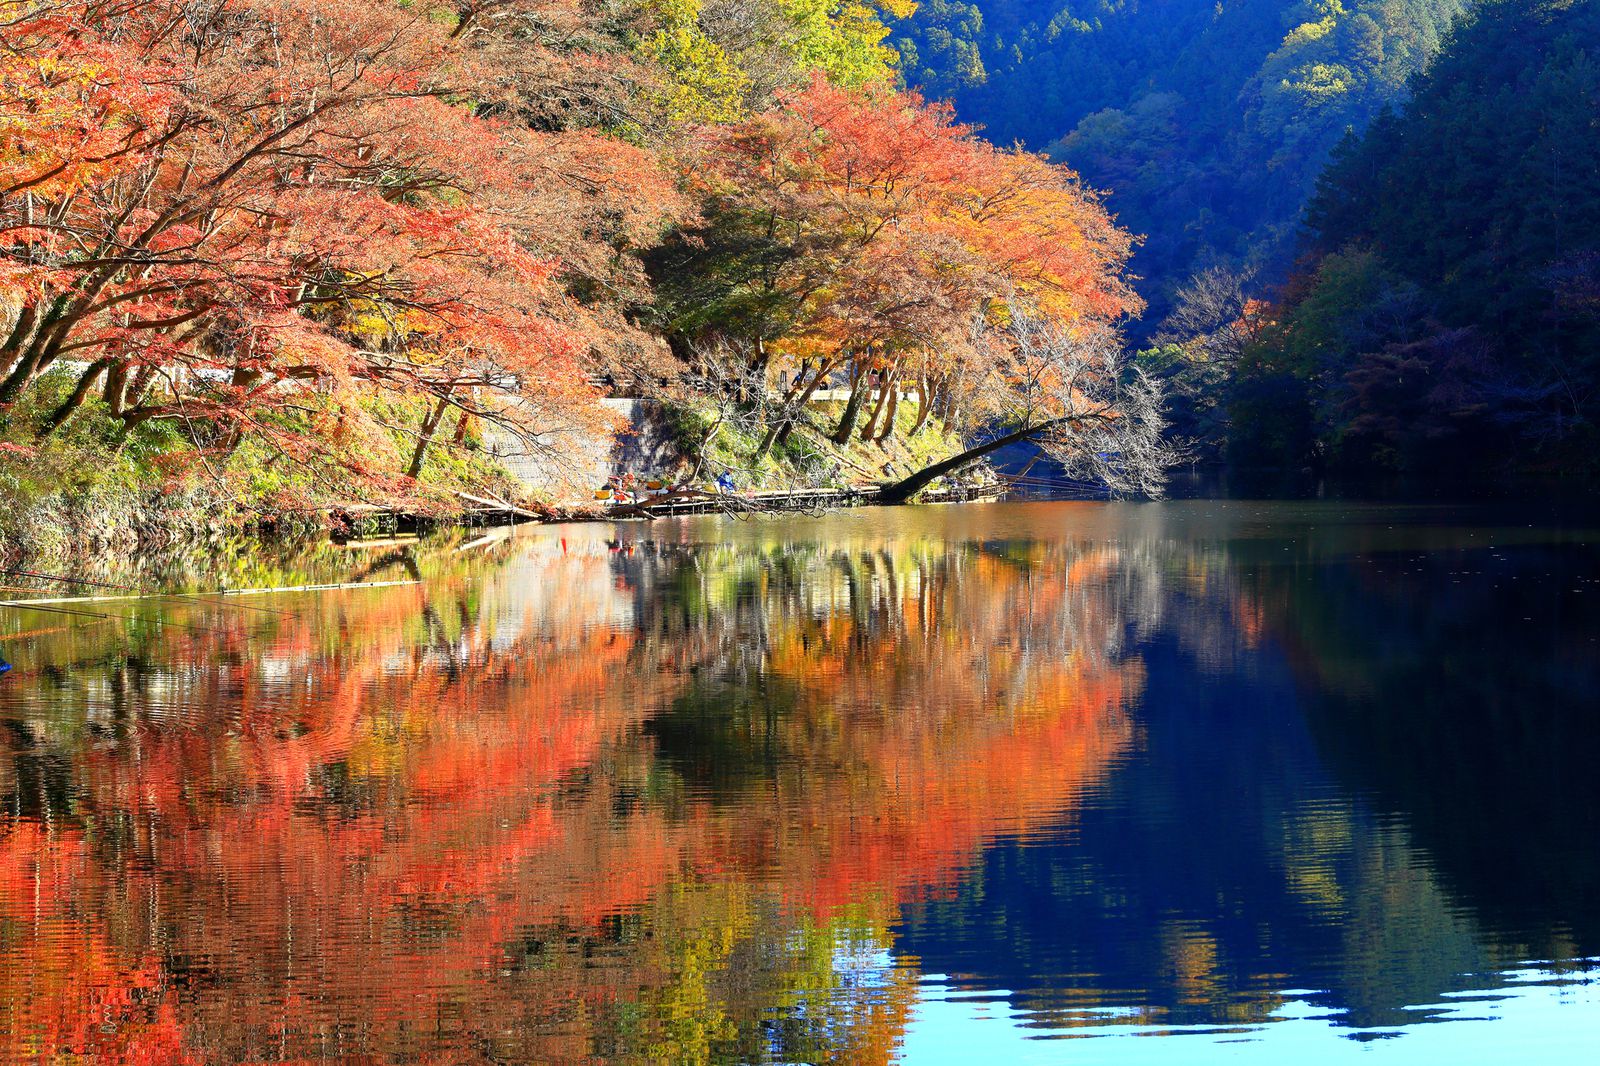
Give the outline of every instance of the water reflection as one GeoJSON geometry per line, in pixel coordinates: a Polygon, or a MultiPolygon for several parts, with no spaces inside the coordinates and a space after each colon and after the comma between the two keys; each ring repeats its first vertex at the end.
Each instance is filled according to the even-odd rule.
{"type": "Polygon", "coordinates": [[[5,610],[0,639],[15,670],[0,681],[0,1060],[76,1055],[102,1061],[293,1061],[336,1058],[460,1061],[881,1062],[927,1054],[929,1025],[1065,1035],[1192,1031],[1230,1036],[1316,1024],[1372,1035],[1461,1014],[1455,996],[1536,958],[1560,979],[1582,980],[1595,947],[1595,731],[1584,692],[1593,691],[1600,583],[1581,530],[1500,528],[1431,512],[1196,504],[1135,508],[1067,504],[862,512],[820,520],[543,529],[507,537],[288,554],[219,575],[194,564],[167,569],[172,586],[393,579],[404,584],[263,598],[250,609],[206,599],[121,600],[110,620],[5,610]],[[988,1022],[943,1010],[1004,993],[988,1022]]]}

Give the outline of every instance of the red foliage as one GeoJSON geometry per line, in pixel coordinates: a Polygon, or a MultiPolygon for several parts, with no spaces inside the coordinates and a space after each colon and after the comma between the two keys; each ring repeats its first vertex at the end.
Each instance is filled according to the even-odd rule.
{"type": "Polygon", "coordinates": [[[365,383],[427,393],[534,430],[569,423],[602,424],[586,379],[590,351],[617,345],[621,319],[570,299],[564,281],[576,274],[627,287],[626,249],[682,210],[670,179],[648,151],[584,132],[536,132],[504,107],[472,103],[463,96],[471,85],[500,85],[500,105],[516,96],[518,69],[492,65],[510,53],[495,29],[512,4],[469,4],[470,33],[398,4],[297,0],[240,0],[201,9],[172,0],[77,1],[33,6],[7,27],[0,77],[21,102],[22,121],[0,120],[0,292],[20,323],[0,349],[0,403],[12,402],[46,367],[67,358],[158,370],[161,387],[112,399],[125,418],[210,418],[268,434],[280,425],[263,414],[301,406],[300,393],[365,383]],[[530,401],[518,406],[484,398],[496,394],[530,401]]]}
{"type": "Polygon", "coordinates": [[[909,352],[948,371],[964,356],[972,358],[972,326],[997,302],[1019,297],[1059,323],[1086,330],[1113,323],[1141,306],[1122,274],[1133,243],[1071,171],[1024,152],[997,149],[954,120],[950,107],[881,88],[846,91],[819,79],[782,99],[779,107],[740,125],[704,131],[701,158],[707,193],[723,216],[764,228],[788,249],[779,277],[766,283],[795,302],[798,340],[829,350],[846,350],[898,357],[909,352]]]}

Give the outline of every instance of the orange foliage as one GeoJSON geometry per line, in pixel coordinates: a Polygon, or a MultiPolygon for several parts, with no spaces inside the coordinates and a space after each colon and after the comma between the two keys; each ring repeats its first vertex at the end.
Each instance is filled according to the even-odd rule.
{"type": "Polygon", "coordinates": [[[706,131],[698,161],[716,216],[767,232],[787,250],[782,263],[759,283],[792,303],[793,324],[777,345],[798,357],[838,351],[872,363],[909,362],[912,372],[940,376],[989,373],[990,354],[973,344],[974,327],[1006,300],[1019,299],[1065,328],[1086,332],[1104,328],[1143,306],[1123,275],[1133,243],[1072,171],[1026,152],[995,148],[955,121],[950,107],[884,88],[844,90],[819,79],[744,124],[706,131]]]}
{"type": "MultiPolygon", "coordinates": [[[[238,431],[284,435],[274,412],[300,410],[312,394],[358,386],[421,392],[529,432],[568,425],[606,428],[587,377],[591,352],[633,343],[619,315],[572,300],[565,279],[582,276],[617,291],[642,286],[642,272],[626,251],[683,210],[671,179],[646,150],[583,132],[540,132],[516,116],[518,102],[582,63],[537,63],[547,52],[521,41],[509,4],[473,5],[469,33],[407,5],[336,0],[240,0],[201,9],[171,0],[12,2],[0,5],[6,23],[0,77],[21,106],[0,123],[0,312],[11,317],[0,345],[0,404],[12,402],[54,362],[80,359],[107,373],[108,403],[131,425],[153,418],[211,419],[238,431]],[[474,105],[461,97],[468,85],[481,85],[495,97],[474,105]]],[[[342,440],[355,463],[360,445],[342,440]]]]}

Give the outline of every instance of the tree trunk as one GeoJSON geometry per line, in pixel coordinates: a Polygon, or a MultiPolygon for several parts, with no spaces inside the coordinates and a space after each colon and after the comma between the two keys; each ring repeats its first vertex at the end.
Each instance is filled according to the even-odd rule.
{"type": "Polygon", "coordinates": [[[139,426],[152,419],[159,413],[155,407],[144,407],[128,411],[122,416],[123,426],[123,439],[139,426]]]}
{"type": "Polygon", "coordinates": [[[866,421],[861,427],[859,437],[862,442],[868,442],[875,436],[877,425],[888,395],[888,389],[880,385],[875,393],[869,393],[871,400],[870,412],[866,421]]]}
{"type": "Polygon", "coordinates": [[[780,416],[769,425],[755,453],[757,459],[765,456],[775,444],[786,437],[783,432],[792,422],[798,409],[795,398],[805,388],[804,383],[810,371],[810,362],[807,358],[797,371],[793,383],[786,389],[780,405],[780,416]]]}
{"type": "Polygon", "coordinates": [[[837,428],[831,437],[834,443],[841,445],[847,444],[858,419],[861,407],[870,389],[867,387],[868,375],[863,370],[855,378],[852,384],[852,392],[837,428]]]}
{"type": "Polygon", "coordinates": [[[103,271],[80,292],[76,301],[65,294],[58,295],[44,314],[24,315],[6,342],[8,351],[16,351],[15,360],[0,387],[0,406],[7,406],[13,403],[33,380],[53,363],[66,335],[81,315],[73,313],[74,303],[80,309],[91,305],[121,267],[103,271]]]}
{"type": "Polygon", "coordinates": [[[876,436],[879,423],[893,390],[897,371],[897,367],[892,367],[880,374],[880,385],[877,397],[870,416],[860,435],[861,441],[865,443],[873,440],[876,436]]]}
{"type": "Polygon", "coordinates": [[[111,358],[107,357],[95,361],[88,366],[80,377],[73,390],[51,414],[42,428],[38,431],[38,437],[42,439],[60,427],[81,405],[99,377],[115,361],[111,358]]]}
{"type": "Polygon", "coordinates": [[[968,449],[949,458],[935,463],[916,472],[899,482],[886,486],[880,490],[878,502],[886,504],[903,503],[937,479],[960,469],[1007,445],[1031,438],[1074,419],[1069,416],[1029,425],[968,449]]]}
{"type": "Polygon", "coordinates": [[[932,395],[934,413],[948,424],[956,424],[956,398],[948,377],[942,377],[932,383],[933,390],[932,395]]]}
{"type": "Polygon", "coordinates": [[[824,363],[796,401],[792,414],[784,420],[778,432],[775,443],[781,445],[788,440],[799,420],[800,415],[818,389],[837,365],[837,361],[829,361],[824,363]]]}
{"type": "Polygon", "coordinates": [[[754,455],[757,460],[764,457],[778,441],[782,428],[788,424],[789,418],[781,418],[769,426],[754,455]]]}
{"type": "MultiPolygon", "coordinates": [[[[219,444],[223,454],[231,456],[243,442],[244,436],[243,426],[237,419],[227,425],[220,439],[219,444]]],[[[254,387],[263,378],[263,372],[257,369],[236,367],[230,378],[230,386],[243,392],[254,387]]],[[[242,394],[239,403],[243,404],[242,394]]]]}
{"type": "Polygon", "coordinates": [[[924,428],[932,412],[933,406],[930,390],[929,376],[925,375],[920,378],[918,383],[919,395],[919,407],[915,421],[907,436],[915,436],[924,428]]]}
{"type": "Polygon", "coordinates": [[[420,476],[428,448],[436,431],[449,407],[449,390],[447,390],[433,410],[425,415],[418,436],[417,443],[406,476],[414,480],[420,476]]]}
{"type": "Polygon", "coordinates": [[[0,406],[6,406],[14,403],[23,390],[31,381],[38,367],[38,358],[32,352],[22,357],[0,385],[0,406]]]}
{"type": "Polygon", "coordinates": [[[155,378],[156,370],[154,364],[142,364],[128,383],[123,394],[123,408],[142,404],[155,378]]]}
{"type": "Polygon", "coordinates": [[[891,379],[887,404],[882,422],[876,440],[881,444],[889,439],[894,431],[900,395],[899,374],[897,370],[891,379]]]}
{"type": "Polygon", "coordinates": [[[25,348],[38,318],[38,303],[32,303],[22,309],[12,330],[0,348],[0,363],[8,374],[15,362],[25,348]]]}
{"type": "Polygon", "coordinates": [[[125,409],[125,392],[127,363],[122,360],[109,361],[109,371],[103,393],[103,397],[111,414],[119,417],[125,409]]]}
{"type": "Polygon", "coordinates": [[[746,379],[740,382],[739,395],[740,401],[760,405],[766,401],[766,376],[770,363],[771,356],[762,339],[758,338],[756,342],[756,351],[747,365],[746,379]]]}
{"type": "Polygon", "coordinates": [[[58,296],[42,317],[35,311],[19,316],[19,322],[6,342],[8,353],[17,352],[0,387],[0,406],[7,406],[13,403],[37,375],[49,366],[54,357],[49,354],[52,331],[58,326],[66,307],[66,296],[58,296]]]}

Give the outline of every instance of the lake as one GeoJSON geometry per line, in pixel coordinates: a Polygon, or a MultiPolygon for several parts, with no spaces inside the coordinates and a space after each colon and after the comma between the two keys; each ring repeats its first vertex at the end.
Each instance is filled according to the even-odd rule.
{"type": "MultiPolygon", "coordinates": [[[[136,579],[181,592],[368,581],[366,588],[90,600],[0,611],[0,947],[0,1058],[7,1062],[1269,1063],[1590,1061],[1600,1041],[1600,526],[1592,514],[1526,506],[1200,500],[1149,504],[1047,502],[857,510],[827,516],[536,527],[354,546],[229,545],[140,571],[90,570],[77,593],[111,596],[136,579]]],[[[64,595],[62,582],[12,575],[7,596],[64,595]]]]}

